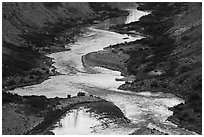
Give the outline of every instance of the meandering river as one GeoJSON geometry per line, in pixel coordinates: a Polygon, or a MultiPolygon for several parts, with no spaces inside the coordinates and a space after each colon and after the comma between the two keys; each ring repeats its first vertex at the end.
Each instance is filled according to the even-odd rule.
{"type": "Polygon", "coordinates": [[[139,93],[135,93],[128,91],[117,90],[118,86],[124,83],[123,81],[115,81],[115,78],[122,78],[121,73],[120,72],[98,67],[86,68],[82,65],[81,58],[82,56],[90,52],[101,50],[105,47],[119,43],[133,41],[141,38],[140,36],[136,37],[129,36],[125,34],[120,34],[106,30],[109,26],[116,24],[129,23],[138,20],[139,18],[147,13],[139,11],[135,8],[131,8],[127,10],[131,13],[128,17],[123,17],[108,19],[96,25],[84,29],[83,35],[77,36],[75,43],[67,45],[67,47],[71,47],[71,51],[60,52],[47,55],[53,59],[54,63],[53,65],[58,69],[56,69],[61,75],[54,76],[40,84],[18,88],[12,91],[21,95],[44,95],[48,97],[66,97],[68,93],[73,96],[80,92],[87,92],[85,93],[98,96],[112,102],[121,109],[124,114],[131,122],[129,123],[118,123],[110,122],[111,119],[99,118],[103,116],[93,112],[89,112],[89,108],[80,107],[74,108],[65,114],[58,122],[54,124],[52,129],[49,130],[56,134],[125,134],[129,134],[143,126],[152,127],[170,134],[194,134],[190,132],[180,128],[165,120],[173,113],[167,109],[184,101],[183,100],[174,96],[175,95],[164,93],[153,93],[149,92],[139,93]]]}

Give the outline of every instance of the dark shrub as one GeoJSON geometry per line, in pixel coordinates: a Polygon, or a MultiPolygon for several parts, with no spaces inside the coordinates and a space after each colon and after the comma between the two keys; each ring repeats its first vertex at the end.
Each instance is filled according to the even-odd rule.
{"type": "Polygon", "coordinates": [[[160,86],[156,83],[158,82],[153,81],[155,82],[153,82],[149,85],[153,88],[156,88],[160,86]]]}
{"type": "Polygon", "coordinates": [[[31,70],[30,73],[30,74],[36,76],[34,75],[40,76],[44,73],[43,72],[40,68],[35,68],[31,70]]]}
{"type": "Polygon", "coordinates": [[[48,105],[48,101],[46,97],[44,96],[26,96],[25,98],[27,99],[26,102],[28,104],[32,107],[36,108],[37,109],[42,110],[46,109],[48,105]]]}
{"type": "Polygon", "coordinates": [[[8,86],[12,86],[16,84],[15,83],[14,79],[10,79],[8,82],[8,86]]]}
{"type": "Polygon", "coordinates": [[[2,102],[3,104],[13,102],[21,102],[23,99],[23,97],[17,94],[13,94],[8,92],[3,92],[2,95],[2,102]]]}
{"type": "Polygon", "coordinates": [[[71,95],[67,95],[67,98],[71,98],[71,95]]]}
{"type": "Polygon", "coordinates": [[[77,96],[85,96],[85,93],[81,92],[78,92],[77,96]]]}

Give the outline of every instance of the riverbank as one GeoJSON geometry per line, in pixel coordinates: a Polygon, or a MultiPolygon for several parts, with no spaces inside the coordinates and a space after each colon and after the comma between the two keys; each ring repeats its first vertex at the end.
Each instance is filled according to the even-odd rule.
{"type": "Polygon", "coordinates": [[[11,3],[4,3],[3,7],[3,24],[4,28],[3,33],[3,73],[2,84],[3,92],[2,96],[3,104],[3,117],[2,115],[3,123],[3,134],[31,134],[39,132],[35,130],[41,130],[50,124],[50,116],[60,115],[73,106],[83,103],[91,103],[94,99],[85,98],[81,100],[76,98],[76,102],[69,102],[72,104],[61,110],[55,110],[54,106],[49,106],[50,104],[54,105],[58,99],[48,99],[41,97],[24,97],[17,95],[13,95],[6,92],[16,88],[40,83],[52,76],[58,75],[59,74],[52,65],[53,64],[52,59],[46,56],[46,54],[57,52],[70,50],[68,46],[64,46],[70,43],[74,43],[76,37],[84,33],[80,29],[109,18],[121,16],[127,16],[129,12],[109,7],[106,3],[82,3],[83,7],[78,10],[79,5],[75,3],[68,3],[66,6],[65,3],[56,3],[52,5],[53,3],[48,4],[44,3],[33,4],[29,3],[17,3],[19,4],[11,3]],[[33,18],[28,17],[24,13],[24,8],[19,8],[22,10],[15,11],[20,6],[27,6],[33,10],[30,15],[33,15],[33,18]],[[63,11],[56,13],[58,7],[67,8],[63,11]],[[70,14],[63,15],[63,13],[70,9],[68,7],[72,7],[70,14]],[[48,10],[52,13],[55,8],[57,8],[55,12],[51,17],[47,12],[48,10]],[[14,14],[10,19],[10,13],[14,13],[17,20],[13,20],[14,14]],[[41,12],[39,16],[35,16],[35,14],[39,14],[37,11],[47,9],[41,12]],[[39,22],[31,19],[40,17],[39,22]],[[9,32],[13,32],[12,35],[8,35],[9,32]],[[44,106],[42,111],[40,105],[44,106]],[[81,10],[86,11],[81,14],[81,10]],[[54,18],[60,15],[60,18],[54,18]],[[12,38],[16,37],[16,41],[12,38]],[[8,28],[7,24],[11,25],[8,28]],[[37,126],[34,130],[31,129],[37,126]],[[68,17],[70,19],[64,19],[68,17]],[[31,131],[31,133],[25,130],[31,131]],[[31,99],[35,98],[36,100],[31,99]]]}
{"type": "MultiPolygon", "coordinates": [[[[117,30],[116,32],[136,31],[143,34],[148,37],[138,40],[134,42],[126,43],[127,47],[123,44],[111,45],[110,47],[114,50],[119,49],[129,56],[128,60],[125,61],[125,68],[128,73],[135,76],[135,80],[132,82],[127,82],[119,87],[118,89],[136,92],[143,92],[147,91],[156,92],[162,92],[171,93],[184,99],[185,99],[185,103],[174,107],[172,116],[167,119],[179,126],[198,133],[202,134],[202,47],[201,16],[201,3],[153,3],[149,4],[146,3],[139,5],[138,9],[146,11],[151,11],[151,14],[141,17],[139,21],[128,24],[119,25],[111,28],[117,30]]],[[[101,55],[101,50],[100,52],[92,54],[95,56],[101,55]]],[[[106,58],[108,60],[99,63],[108,62],[111,55],[106,58]]],[[[110,63],[107,68],[111,69],[111,65],[110,63]]],[[[115,66],[112,67],[114,71],[115,66]]],[[[107,67],[105,64],[104,67],[107,67]]]]}
{"type": "MultiPolygon", "coordinates": [[[[176,82],[178,82],[176,85],[175,80],[175,75],[177,76],[188,71],[192,69],[193,68],[187,68],[185,67],[177,71],[177,64],[174,64],[174,60],[178,61],[177,60],[173,58],[171,63],[168,59],[169,62],[165,62],[166,58],[170,57],[173,51],[172,49],[168,52],[164,52],[165,50],[164,49],[169,47],[173,47],[174,43],[169,38],[163,37],[158,38],[157,36],[164,35],[159,33],[159,35],[153,35],[155,36],[153,37],[157,39],[152,39],[148,41],[148,39],[144,40],[144,39],[140,41],[141,43],[137,42],[133,42],[128,51],[129,52],[121,50],[122,53],[126,52],[126,54],[130,56],[130,58],[127,63],[127,70],[128,70],[130,74],[134,75],[137,79],[135,81],[130,83],[126,82],[125,86],[123,88],[128,90],[131,88],[132,91],[137,92],[141,91],[142,88],[145,91],[149,89],[149,91],[154,91],[156,92],[164,90],[164,92],[180,92],[180,89],[185,89],[187,85],[193,83],[191,82],[196,82],[194,86],[192,87],[196,90],[200,90],[200,83],[196,81],[198,80],[199,81],[200,74],[199,73],[200,69],[196,70],[198,71],[197,75],[193,75],[195,71],[187,75],[182,75],[182,77],[176,77],[176,82]],[[195,78],[190,81],[186,82],[185,80],[183,81],[181,80],[186,78],[188,81],[188,77],[192,77],[191,76],[195,78]],[[141,45],[141,48],[132,48],[135,46],[139,46],[137,45],[141,45]],[[142,77],[138,77],[138,71],[140,71],[140,76],[142,77]],[[161,50],[163,46],[163,44],[165,45],[163,50],[161,50]],[[179,84],[183,82],[185,82],[185,84],[181,85],[181,84],[179,84]],[[153,48],[149,45],[147,44],[152,44],[153,48]],[[155,57],[156,53],[160,55],[155,57]],[[161,58],[161,59],[165,59],[164,60],[157,60],[161,58]],[[176,88],[181,88],[177,91],[176,88]],[[146,70],[146,68],[149,68],[150,70],[146,70]],[[162,44],[163,41],[168,41],[163,43],[162,44]],[[161,48],[156,48],[158,46],[161,48]],[[166,68],[162,66],[167,66],[166,68]],[[183,87],[179,87],[180,85],[183,87]],[[164,65],[163,62],[161,61],[164,61],[164,65]],[[167,44],[170,43],[170,45],[167,44]],[[176,74],[173,73],[175,72],[176,74]]],[[[62,92],[66,94],[67,90],[70,90],[66,88],[74,85],[68,86],[67,87],[67,83],[72,83],[72,82],[78,86],[82,86],[78,88],[75,88],[80,90],[80,88],[84,86],[86,88],[84,83],[85,83],[89,80],[86,78],[92,78],[91,75],[81,74],[87,76],[85,77],[77,77],[81,75],[79,72],[75,78],[80,81],[75,83],[72,80],[73,76],[67,76],[66,75],[67,79],[53,79],[56,81],[61,84],[55,85],[57,83],[48,83],[53,86],[45,85],[47,84],[43,85],[42,91],[46,94],[46,91],[51,91],[55,90],[56,94],[60,92],[54,88],[56,86],[63,87],[63,88],[62,92]],[[65,93],[64,89],[66,89],[65,93]]],[[[189,98],[191,100],[191,104],[189,105],[194,105],[196,106],[193,111],[197,111],[199,115],[200,108],[196,109],[196,107],[200,105],[200,102],[195,102],[195,100],[200,100],[199,96],[195,94],[193,97],[189,98]]],[[[189,113],[196,117],[200,117],[200,116],[192,114],[191,111],[186,111],[186,109],[185,109],[183,115],[180,115],[181,120],[187,121],[195,121],[191,119],[190,119],[188,115],[185,114],[189,113]],[[184,117],[187,119],[182,119],[182,117],[184,117]]],[[[139,99],[133,98],[135,100],[131,100],[132,96],[130,95],[127,102],[124,102],[124,100],[120,100],[125,106],[132,106],[136,104],[133,102],[139,99]],[[131,103],[133,104],[128,104],[131,103]]],[[[37,100],[34,97],[33,101],[36,102],[33,104],[32,99],[27,99],[26,100],[30,103],[36,107],[37,106],[43,106],[41,105],[35,105],[35,103],[37,103],[41,102],[37,100]]],[[[97,79],[93,79],[89,84],[88,82],[89,86],[93,84],[94,86],[94,83],[98,78],[102,80],[104,80],[103,73],[102,73],[101,77],[96,77],[97,79]]],[[[157,107],[157,104],[160,109],[162,104],[156,102],[156,103],[155,109],[159,109],[157,107]]],[[[122,45],[125,47],[130,44],[129,43],[124,45],[122,44],[118,44],[118,48],[122,45]]],[[[192,90],[188,87],[190,89],[186,89],[183,93],[187,93],[192,90]]],[[[25,87],[23,91],[27,91],[28,94],[30,89],[25,87]]],[[[106,85],[110,81],[104,81],[102,84],[106,85]]],[[[135,108],[133,112],[136,113],[138,104],[137,106],[137,103],[135,108]]],[[[46,100],[47,99],[43,99],[45,102],[39,104],[46,104],[46,100]]],[[[185,36],[183,39],[187,41],[189,40],[185,36]]],[[[145,105],[140,105],[145,108],[145,111],[147,109],[145,105]]],[[[153,104],[152,100],[147,104],[153,104]]],[[[30,88],[35,90],[32,91],[36,91],[34,87],[34,86],[30,88]]],[[[182,108],[178,107],[179,113],[182,108]]],[[[148,113],[147,119],[148,117],[149,119],[149,114],[152,115],[152,113],[148,113]]],[[[102,90],[95,90],[96,92],[100,92],[102,90]]],[[[111,95],[111,99],[118,96],[112,96],[111,95]]],[[[126,97],[124,96],[119,96],[123,99],[126,97]]],[[[146,102],[143,98],[141,102],[146,102]]],[[[155,119],[157,120],[157,116],[159,116],[160,115],[156,115],[155,119]]],[[[193,37],[196,33],[194,32],[192,36],[193,37]]],[[[151,19],[147,21],[151,23],[151,19]]],[[[201,29],[199,28],[195,28],[195,30],[201,29]]],[[[193,67],[197,67],[194,63],[193,67]]],[[[162,24],[156,23],[157,25],[161,25],[162,24]]],[[[179,54],[181,53],[176,51],[178,55],[179,54]]],[[[91,45],[95,47],[96,44],[91,45]]],[[[49,109],[42,109],[46,111],[49,109]]],[[[196,60],[194,59],[193,58],[192,62],[196,60]]],[[[77,62],[81,63],[78,59],[77,62]]],[[[13,97],[12,96],[11,100],[15,98],[13,97]]],[[[21,100],[22,101],[21,99],[17,98],[17,100],[21,100]]],[[[114,100],[117,101],[118,97],[114,100]]],[[[149,109],[152,110],[152,106],[151,108],[147,108],[149,109]]],[[[183,55],[179,58],[183,58],[183,55]]],[[[166,112],[168,110],[167,109],[164,111],[166,112]]],[[[166,103],[164,106],[166,108],[166,103]]],[[[82,52],[79,49],[80,53],[82,52]]],[[[149,27],[147,28],[151,28],[153,27],[149,27]]],[[[196,38],[193,40],[197,40],[196,38]]],[[[194,49],[196,48],[192,48],[190,49],[194,49]]],[[[184,50],[180,50],[178,51],[182,51],[184,50]]],[[[188,52],[188,56],[189,54],[189,50],[188,52]]],[[[111,64],[113,61],[109,63],[111,64]]],[[[113,84],[115,85],[117,82],[113,84]]],[[[79,90],[75,90],[73,91],[77,91],[79,90]]],[[[112,92],[110,89],[110,93],[112,92]]],[[[153,111],[153,115],[155,114],[153,111]]],[[[185,45],[182,46],[186,47],[185,45]]],[[[187,61],[188,59],[185,58],[187,61]]],[[[156,7],[158,7],[157,4],[156,7]]],[[[190,46],[187,47],[190,48],[190,46]]],[[[188,96],[185,97],[188,98],[188,96]]],[[[169,21],[168,19],[167,22],[169,21]]],[[[181,42],[184,43],[186,42],[181,42]]],[[[163,115],[163,110],[162,113],[163,115]]]]}
{"type": "Polygon", "coordinates": [[[125,75],[127,74],[127,70],[125,68],[124,63],[128,58],[128,56],[124,54],[123,56],[122,53],[118,53],[118,51],[114,50],[102,50],[104,51],[99,51],[90,53],[83,56],[82,57],[82,61],[83,65],[85,68],[90,66],[94,67],[94,66],[107,68],[113,70],[122,72],[121,73],[121,75],[125,75]]]}
{"type": "Polygon", "coordinates": [[[129,135],[168,135],[168,134],[161,132],[155,129],[151,129],[146,127],[144,127],[140,128],[140,129],[136,131],[129,135]]]}
{"type": "Polygon", "coordinates": [[[59,120],[63,114],[64,114],[69,110],[78,105],[90,103],[104,102],[108,102],[107,101],[98,97],[88,96],[83,96],[79,97],[73,97],[69,99],[63,99],[59,101],[56,108],[50,112],[47,113],[43,121],[38,125],[30,131],[24,134],[34,135],[41,134],[41,135],[46,134],[50,134],[49,130],[53,127],[53,124],[59,120]]]}
{"type": "MultiPolygon", "coordinates": [[[[31,85],[38,84],[42,82],[50,77],[58,74],[52,66],[53,63],[51,58],[46,57],[46,54],[57,52],[70,50],[68,46],[64,46],[74,42],[76,37],[84,33],[80,29],[96,23],[109,18],[128,15],[127,11],[120,10],[116,8],[112,8],[108,5],[104,3],[81,3],[85,5],[82,9],[87,12],[83,13],[77,10],[80,6],[75,3],[70,4],[60,3],[51,4],[41,3],[32,5],[34,11],[30,14],[38,13],[41,8],[49,10],[54,13],[53,8],[60,7],[66,8],[65,12],[66,11],[69,7],[76,10],[76,16],[71,14],[73,11],[68,15],[60,16],[59,21],[52,17],[49,19],[43,16],[48,11],[43,11],[42,16],[43,19],[40,19],[40,22],[29,22],[32,18],[25,16],[23,9],[17,12],[15,11],[18,6],[22,6],[21,3],[16,4],[14,3],[4,3],[4,15],[3,22],[12,22],[16,22],[9,18],[10,13],[14,12],[17,17],[17,21],[21,22],[20,24],[16,23],[16,24],[11,23],[14,27],[9,27],[4,23],[3,24],[7,29],[3,30],[3,78],[2,83],[3,91],[7,91],[19,87],[31,85]],[[14,41],[7,33],[11,31],[17,31],[17,30],[13,28],[18,28],[18,35],[14,32],[11,36],[15,35],[16,39],[22,41],[14,41]],[[38,29],[35,29],[34,23],[39,26],[38,29]],[[18,18],[18,16],[26,17],[24,18],[18,18]],[[77,18],[78,15],[81,18],[77,18]],[[28,25],[25,25],[28,21],[28,25]],[[13,8],[10,7],[14,6],[13,8]]],[[[53,16],[57,18],[59,15],[55,13],[53,16]]],[[[31,3],[25,3],[25,7],[29,5],[31,3]]],[[[64,12],[58,11],[62,14],[64,14],[64,12]]]]}
{"type": "Polygon", "coordinates": [[[125,117],[123,113],[116,105],[111,102],[107,101],[99,101],[95,102],[90,102],[79,104],[71,108],[70,111],[65,112],[64,114],[49,127],[41,134],[49,134],[62,135],[63,131],[67,134],[73,135],[74,134],[78,134],[78,135],[83,133],[83,135],[90,134],[97,132],[99,132],[94,130],[95,126],[97,127],[104,128],[104,130],[110,125],[114,123],[115,124],[123,123],[128,123],[131,121],[125,117]],[[58,124],[61,123],[68,122],[65,120],[68,116],[70,121],[69,122],[71,122],[62,126],[58,124]],[[87,117],[82,117],[81,112],[85,113],[86,116],[89,116],[87,117]],[[80,124],[87,125],[83,128],[79,128],[78,126],[83,126],[80,124]],[[89,119],[89,123],[85,122],[89,119]],[[71,115],[74,117],[69,117],[71,115]],[[96,122],[94,126],[94,121],[96,122]],[[91,125],[93,127],[88,127],[91,125]],[[82,123],[80,122],[83,121],[82,123]],[[73,130],[75,131],[70,131],[73,130]]]}
{"type": "Polygon", "coordinates": [[[9,93],[8,92],[7,97],[9,96],[13,98],[13,99],[16,98],[16,100],[9,103],[4,104],[2,108],[2,134],[5,135],[9,135],[36,134],[47,134],[47,129],[56,121],[66,112],[77,105],[81,104],[106,102],[109,103],[107,101],[98,97],[90,96],[79,96],[64,98],[47,98],[44,96],[25,96],[13,95],[9,93]]]}

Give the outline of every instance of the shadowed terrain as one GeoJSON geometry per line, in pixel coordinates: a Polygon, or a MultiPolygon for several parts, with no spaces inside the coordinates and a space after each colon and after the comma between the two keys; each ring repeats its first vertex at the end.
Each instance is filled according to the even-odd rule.
{"type": "MultiPolygon", "coordinates": [[[[134,32],[138,32],[146,38],[132,42],[112,45],[104,49],[107,53],[109,50],[109,54],[106,54],[106,58],[110,58],[115,57],[123,59],[121,55],[130,57],[121,63],[126,66],[128,75],[134,75],[136,79],[132,82],[127,82],[118,88],[122,90],[130,90],[134,92],[141,92],[145,91],[173,93],[173,94],[186,100],[185,104],[181,104],[175,107],[170,109],[174,111],[174,115],[168,118],[170,120],[180,126],[201,134],[202,130],[202,13],[202,3],[140,3],[138,9],[151,12],[151,13],[145,16],[141,17],[139,21],[110,27],[110,30],[120,33],[125,33],[130,34],[134,32]]],[[[105,67],[108,62],[110,64],[107,68],[111,68],[110,59],[101,64],[95,63],[96,66],[101,66],[105,67]]],[[[90,53],[86,56],[92,55],[96,60],[101,51],[97,53],[90,53]]],[[[115,61],[112,61],[112,69],[115,70],[115,61]]]]}

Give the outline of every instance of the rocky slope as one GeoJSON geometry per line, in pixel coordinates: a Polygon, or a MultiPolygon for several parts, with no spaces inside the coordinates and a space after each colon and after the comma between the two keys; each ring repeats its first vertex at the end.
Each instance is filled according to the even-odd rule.
{"type": "Polygon", "coordinates": [[[65,48],[65,44],[69,43],[74,41],[75,36],[80,33],[80,27],[87,25],[94,22],[96,20],[102,20],[109,17],[121,15],[126,15],[127,13],[116,8],[112,8],[104,3],[62,3],[58,2],[44,3],[35,3],[29,2],[11,3],[13,2],[8,3],[4,2],[2,7],[3,7],[2,13],[3,37],[2,36],[3,43],[2,48],[2,52],[3,60],[2,58],[3,81],[3,90],[6,90],[25,85],[38,83],[41,82],[49,76],[55,74],[54,69],[55,68],[51,68],[51,60],[45,56],[45,54],[64,50],[70,50],[65,48]]]}
{"type": "MultiPolygon", "coordinates": [[[[4,104],[2,108],[2,134],[5,135],[14,135],[33,134],[31,135],[40,134],[49,134],[48,130],[46,129],[48,128],[66,112],[75,106],[82,104],[87,104],[91,105],[92,103],[96,104],[97,103],[104,103],[109,106],[112,106],[110,110],[117,109],[115,110],[120,110],[119,108],[112,103],[104,100],[98,97],[82,95],[78,94],[77,96],[73,97],[69,96],[66,98],[47,98],[44,96],[20,96],[16,94],[14,95],[10,93],[3,93],[4,95],[3,102],[4,104]]],[[[125,118],[123,114],[122,116],[125,118]]],[[[121,110],[120,113],[122,113],[121,110]]]]}
{"type": "MultiPolygon", "coordinates": [[[[56,51],[64,48],[63,45],[56,45],[57,42],[59,42],[57,34],[58,36],[61,30],[62,32],[65,27],[61,26],[64,23],[61,21],[66,21],[66,27],[66,28],[70,28],[74,25],[73,21],[79,21],[84,18],[93,18],[95,13],[91,10],[88,3],[76,4],[78,3],[3,3],[2,23],[3,27],[2,34],[3,34],[2,38],[3,42],[2,51],[3,59],[2,63],[3,77],[3,88],[8,89],[11,87],[21,86],[25,83],[29,83],[34,81],[38,81],[44,77],[48,77],[51,73],[49,70],[49,66],[52,62],[39,52],[55,49],[56,51]]],[[[65,40],[69,41],[70,39],[65,40]]]]}
{"type": "Polygon", "coordinates": [[[130,73],[135,75],[136,79],[133,83],[129,83],[121,86],[120,89],[131,89],[134,91],[153,91],[170,92],[185,99],[186,103],[172,108],[175,114],[168,119],[171,120],[175,123],[190,130],[196,131],[196,132],[201,134],[202,130],[202,20],[202,3],[155,3],[151,4],[145,4],[139,7],[139,9],[152,11],[152,13],[140,19],[140,21],[132,24],[130,27],[126,27],[128,31],[135,30],[149,36],[134,44],[135,46],[138,44],[145,47],[134,51],[130,51],[126,52],[131,56],[131,59],[127,61],[127,66],[130,73]]]}
{"type": "Polygon", "coordinates": [[[39,83],[46,79],[51,75],[56,75],[55,68],[51,67],[52,62],[50,58],[44,56],[49,53],[68,50],[65,46],[67,44],[74,41],[74,37],[81,34],[80,29],[97,21],[116,16],[127,15],[127,11],[122,11],[117,8],[113,8],[104,3],[75,3],[51,2],[47,3],[17,2],[4,2],[2,5],[2,49],[2,88],[3,86],[2,101],[3,105],[2,110],[2,130],[3,134],[37,134],[42,131],[51,124],[58,117],[67,110],[77,104],[90,102],[101,101],[101,99],[92,96],[90,97],[76,97],[64,99],[59,98],[49,99],[44,96],[21,96],[5,92],[6,91],[21,86],[39,83]],[[60,104],[62,106],[58,108],[60,104]]]}
{"type": "Polygon", "coordinates": [[[147,91],[158,92],[166,92],[171,93],[184,99],[186,104],[181,104],[173,108],[169,108],[174,111],[174,115],[168,118],[170,120],[180,126],[196,132],[200,134],[202,133],[202,3],[156,3],[152,2],[150,3],[139,3],[138,10],[149,11],[152,13],[142,17],[141,17],[139,21],[121,25],[113,26],[109,29],[117,32],[130,34],[139,33],[146,37],[142,39],[134,42],[112,45],[105,49],[106,50],[110,49],[115,50],[114,54],[120,55],[122,54],[126,54],[130,57],[124,62],[127,69],[128,75],[134,75],[135,79],[133,82],[127,82],[119,87],[119,89],[126,90],[131,90],[135,92],[147,91]]]}
{"type": "MultiPolygon", "coordinates": [[[[130,57],[128,60],[124,61],[128,73],[135,76],[134,82],[127,82],[118,89],[131,90],[135,92],[143,91],[168,92],[172,93],[185,99],[185,104],[181,104],[171,109],[175,114],[168,119],[178,125],[201,134],[202,130],[202,13],[202,3],[140,3],[139,10],[151,11],[151,14],[143,17],[138,22],[134,22],[126,25],[120,25],[116,27],[112,27],[111,30],[124,33],[129,33],[138,32],[147,37],[141,40],[129,43],[115,45],[110,47],[115,49],[114,54],[126,55],[130,57]]],[[[127,14],[123,12],[119,13],[117,9],[113,9],[107,6],[103,3],[83,3],[79,4],[75,3],[3,3],[3,12],[2,16],[3,30],[3,40],[2,51],[3,57],[2,61],[3,79],[3,89],[6,90],[27,84],[39,82],[51,75],[55,74],[50,68],[51,60],[43,55],[47,53],[64,50],[64,44],[68,43],[73,41],[73,37],[80,32],[78,28],[86,24],[92,23],[94,20],[98,20],[120,14],[127,14]]],[[[10,108],[15,111],[17,104],[19,108],[25,107],[16,103],[23,99],[15,95],[3,95],[3,103],[13,102],[15,100],[16,104],[4,108],[10,108]]],[[[41,121],[41,118],[35,119],[31,118],[30,120],[41,121]]]]}

